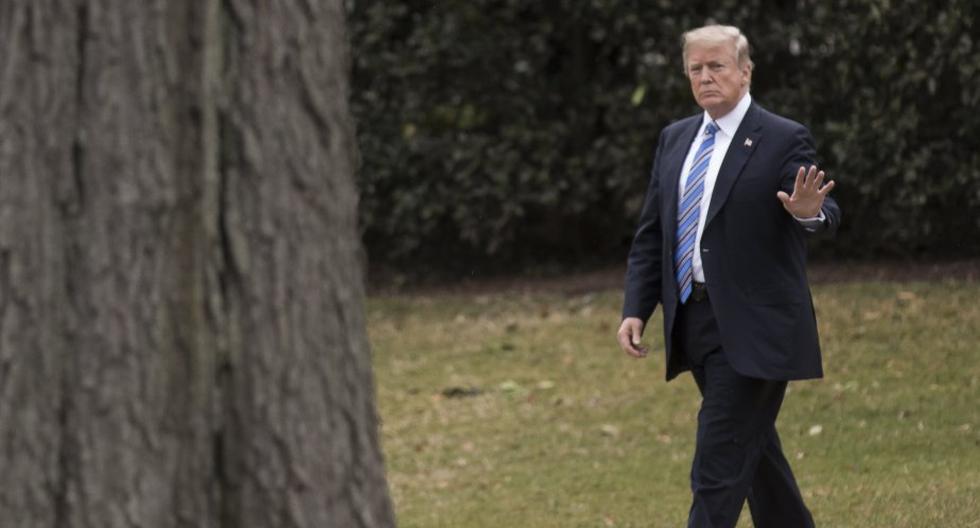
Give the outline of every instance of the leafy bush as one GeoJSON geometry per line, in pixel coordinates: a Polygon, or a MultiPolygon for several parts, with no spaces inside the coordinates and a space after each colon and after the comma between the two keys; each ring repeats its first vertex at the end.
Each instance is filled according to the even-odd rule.
{"type": "Polygon", "coordinates": [[[445,0],[438,2],[357,0],[350,3],[353,50],[353,107],[359,130],[362,227],[372,261],[423,270],[497,269],[543,259],[575,263],[621,261],[637,218],[659,130],[669,122],[697,112],[682,71],[678,36],[685,30],[712,21],[739,25],[753,44],[753,96],[766,107],[809,125],[817,140],[823,166],[839,183],[835,194],[844,211],[844,225],[836,242],[815,247],[819,253],[841,255],[975,255],[980,253],[980,187],[978,77],[980,54],[972,29],[979,9],[970,1],[895,3],[882,0],[764,2],[760,0],[689,2],[622,0],[445,0]]]}

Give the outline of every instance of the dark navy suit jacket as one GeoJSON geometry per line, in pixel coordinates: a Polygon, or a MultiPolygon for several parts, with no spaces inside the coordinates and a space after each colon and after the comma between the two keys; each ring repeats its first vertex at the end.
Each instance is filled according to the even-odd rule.
{"type": "MultiPolygon", "coordinates": [[[[708,209],[700,249],[708,294],[716,318],[727,360],[738,373],[749,377],[784,380],[822,377],[822,369],[815,315],[805,269],[807,230],[784,209],[776,194],[781,189],[791,194],[798,168],[816,163],[812,137],[804,126],[769,112],[753,102],[740,124],[721,165],[708,209]]],[[[673,263],[677,225],[678,185],[683,163],[703,119],[703,113],[672,123],[661,132],[644,205],[628,259],[623,317],[638,317],[646,323],[659,303],[663,306],[667,380],[688,369],[683,352],[675,349],[672,334],[679,303],[673,263]]],[[[821,207],[826,219],[816,232],[834,233],[840,222],[840,208],[829,195],[821,207]]]]}

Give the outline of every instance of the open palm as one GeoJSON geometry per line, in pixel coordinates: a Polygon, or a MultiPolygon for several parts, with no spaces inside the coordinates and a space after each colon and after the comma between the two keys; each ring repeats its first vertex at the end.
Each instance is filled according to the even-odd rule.
{"type": "Polygon", "coordinates": [[[819,171],[815,165],[811,165],[808,172],[803,165],[799,169],[795,181],[792,196],[783,191],[779,191],[777,195],[784,207],[789,213],[798,218],[812,218],[818,216],[826,195],[834,188],[834,181],[823,183],[825,175],[824,171],[819,171]]]}

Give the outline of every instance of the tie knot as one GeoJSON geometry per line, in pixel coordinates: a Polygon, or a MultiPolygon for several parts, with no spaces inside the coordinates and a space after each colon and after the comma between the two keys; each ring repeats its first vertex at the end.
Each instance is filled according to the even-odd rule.
{"type": "Polygon", "coordinates": [[[705,129],[705,135],[713,136],[718,130],[720,128],[712,121],[707,124],[707,125],[705,129]]]}

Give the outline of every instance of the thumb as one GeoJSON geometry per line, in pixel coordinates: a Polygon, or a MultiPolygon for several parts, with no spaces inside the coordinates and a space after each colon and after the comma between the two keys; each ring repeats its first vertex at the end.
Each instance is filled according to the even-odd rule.
{"type": "Polygon", "coordinates": [[[791,199],[789,195],[784,191],[777,191],[777,196],[781,202],[785,205],[788,205],[791,199]]]}
{"type": "Polygon", "coordinates": [[[639,345],[641,341],[642,330],[638,324],[632,324],[630,330],[632,337],[632,343],[635,345],[639,345]]]}

